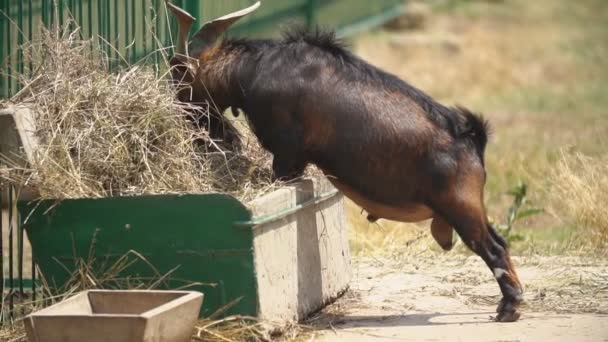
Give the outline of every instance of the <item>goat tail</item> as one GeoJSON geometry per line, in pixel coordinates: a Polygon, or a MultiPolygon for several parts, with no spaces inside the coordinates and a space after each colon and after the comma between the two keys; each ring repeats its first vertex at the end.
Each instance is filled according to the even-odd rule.
{"type": "Polygon", "coordinates": [[[483,160],[485,150],[489,137],[491,133],[491,129],[488,121],[484,119],[480,114],[476,114],[465,108],[461,107],[456,107],[455,110],[460,114],[462,124],[457,134],[461,139],[465,139],[469,141],[474,145],[479,157],[483,160]]]}

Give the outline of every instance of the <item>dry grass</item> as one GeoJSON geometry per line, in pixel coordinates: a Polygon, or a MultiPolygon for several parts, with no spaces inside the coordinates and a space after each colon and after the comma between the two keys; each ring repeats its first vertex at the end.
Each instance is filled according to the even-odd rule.
{"type": "Polygon", "coordinates": [[[346,204],[349,232],[350,246],[351,252],[355,254],[376,255],[384,254],[387,252],[391,253],[406,248],[420,237],[421,227],[414,224],[402,223],[380,220],[374,223],[368,222],[366,218],[367,213],[362,211],[358,206],[347,199],[346,204]]]}
{"type": "Polygon", "coordinates": [[[249,136],[244,136],[245,148],[239,153],[223,151],[201,130],[188,123],[188,105],[175,102],[175,93],[164,75],[158,75],[152,67],[133,65],[115,72],[109,71],[109,61],[94,45],[93,41],[79,38],[78,30],[70,31],[66,30],[62,33],[45,31],[40,41],[34,41],[23,47],[27,62],[32,61],[31,74],[27,71],[19,77],[24,89],[5,104],[25,105],[34,109],[38,137],[42,145],[35,158],[32,170],[0,173],[6,178],[17,179],[39,189],[42,198],[72,198],[118,196],[141,194],[217,192],[226,192],[246,201],[273,189],[269,155],[249,136]],[[194,144],[203,140],[204,144],[194,144]]]}
{"type": "Polygon", "coordinates": [[[608,242],[608,196],[608,156],[594,158],[578,153],[563,153],[551,175],[552,188],[551,186],[552,211],[556,215],[574,220],[569,224],[575,224],[582,238],[599,247],[606,246],[608,242]]]}

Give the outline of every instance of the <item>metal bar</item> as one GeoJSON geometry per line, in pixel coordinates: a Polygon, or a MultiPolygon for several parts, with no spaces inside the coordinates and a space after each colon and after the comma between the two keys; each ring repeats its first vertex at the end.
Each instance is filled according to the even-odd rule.
{"type": "MultiPolygon", "coordinates": [[[[6,71],[8,75],[7,82],[7,95],[9,98],[12,94],[12,68],[11,64],[12,54],[11,44],[12,40],[11,27],[11,23],[7,20],[6,30],[7,32],[6,46],[7,56],[6,67],[6,71]]],[[[7,0],[5,3],[5,12],[10,19],[11,15],[10,11],[11,7],[7,0]]]]}
{"type": "MultiPolygon", "coordinates": [[[[28,1],[28,14],[29,12],[28,19],[28,41],[31,42],[33,38],[33,18],[32,5],[32,1],[28,1]]],[[[30,58],[29,61],[28,66],[29,72],[28,76],[31,77],[32,75],[33,70],[33,65],[32,58],[30,58]]]]}
{"type": "MultiPolygon", "coordinates": [[[[9,21],[4,17],[6,16],[1,15],[0,18],[0,42],[7,40],[9,38],[5,38],[4,35],[5,31],[4,26],[9,21]]],[[[0,97],[2,97],[6,96],[6,90],[5,79],[6,75],[0,74],[0,97]]],[[[5,51],[2,45],[3,44],[0,44],[0,71],[4,72],[3,68],[1,66],[4,65],[4,61],[5,57],[4,53],[5,51]]],[[[3,10],[4,12],[4,8],[0,8],[3,10]]],[[[0,188],[0,192],[1,194],[1,190],[0,188]]],[[[1,298],[1,293],[0,296],[1,298]]]]}
{"type": "Polygon", "coordinates": [[[183,0],[183,4],[182,8],[183,8],[195,17],[196,19],[192,26],[191,31],[196,32],[202,25],[202,15],[200,5],[201,1],[190,1],[184,2],[183,0]]]}
{"type": "Polygon", "coordinates": [[[19,214],[16,210],[15,214],[17,218],[17,231],[18,235],[17,239],[18,247],[18,264],[19,290],[21,297],[24,293],[23,276],[23,267],[24,249],[23,228],[20,222],[19,214]]]}
{"type": "MultiPolygon", "coordinates": [[[[83,10],[83,1],[81,0],[79,1],[77,1],[78,11],[78,25],[81,27],[83,27],[84,23],[83,10]]],[[[83,35],[84,37],[84,32],[83,35]]]]}
{"type": "Polygon", "coordinates": [[[146,16],[147,7],[146,0],[141,0],[142,2],[142,6],[141,10],[142,10],[141,14],[142,26],[142,38],[143,40],[142,45],[143,53],[145,54],[148,52],[147,47],[147,40],[146,19],[147,14],[146,16]]]}
{"type": "Polygon", "coordinates": [[[317,0],[307,0],[306,13],[306,24],[309,30],[312,30],[316,24],[317,2],[317,0]]]}
{"type": "Polygon", "coordinates": [[[12,321],[13,317],[13,308],[14,304],[13,299],[14,277],[13,270],[13,186],[9,184],[8,199],[8,209],[9,229],[8,233],[9,261],[9,289],[8,293],[9,299],[9,317],[12,321]]]}
{"type": "MultiPolygon", "coordinates": [[[[74,0],[66,0],[67,2],[67,17],[68,21],[72,20],[76,20],[75,16],[75,12],[73,12],[74,8],[74,0]]],[[[74,27],[74,23],[72,22],[70,22],[68,26],[68,30],[71,31],[73,31],[74,27]]]]}
{"type": "Polygon", "coordinates": [[[102,42],[100,38],[98,37],[102,36],[102,21],[100,15],[102,12],[102,0],[97,0],[97,38],[98,46],[101,47],[102,42]]]}
{"type": "Polygon", "coordinates": [[[112,60],[113,50],[110,44],[113,44],[113,41],[111,31],[111,19],[110,0],[105,0],[105,25],[105,29],[104,38],[105,38],[107,42],[105,45],[106,49],[106,55],[108,60],[108,64],[109,66],[112,60]]]}
{"type": "Polygon", "coordinates": [[[129,52],[128,47],[130,39],[129,20],[129,14],[128,7],[129,9],[128,1],[124,0],[124,10],[125,26],[124,33],[125,35],[124,39],[125,43],[124,42],[125,50],[125,54],[124,56],[127,61],[129,60],[129,52]]]}
{"type": "Polygon", "coordinates": [[[63,26],[64,22],[64,0],[58,0],[59,9],[58,16],[60,30],[63,26]]]}
{"type": "Polygon", "coordinates": [[[337,31],[337,36],[341,37],[345,37],[353,35],[360,32],[368,30],[381,25],[390,20],[402,15],[405,7],[400,4],[388,9],[381,13],[377,15],[365,17],[363,20],[357,21],[338,30],[337,31]]]}
{"type": "Polygon", "coordinates": [[[47,2],[46,0],[42,0],[41,3],[41,12],[42,22],[44,26],[48,27],[48,15],[47,2]]]}
{"type": "MultiPolygon", "coordinates": [[[[3,202],[3,198],[6,192],[6,188],[0,188],[0,302],[4,304],[4,267],[3,269],[4,261],[4,246],[3,241],[4,217],[2,209],[3,202]]],[[[1,306],[0,309],[0,324],[4,317],[1,311],[1,306]]]]}
{"type": "Polygon", "coordinates": [[[328,192],[313,198],[303,203],[297,205],[291,208],[286,209],[273,214],[268,215],[248,221],[239,221],[234,223],[235,227],[243,228],[254,227],[260,225],[265,224],[276,221],[301,210],[307,207],[321,203],[335,196],[341,192],[335,189],[328,192]]]}
{"type": "Polygon", "coordinates": [[[31,274],[32,282],[31,286],[32,290],[32,301],[35,302],[36,300],[36,264],[35,262],[33,249],[31,249],[31,274]]]}
{"type": "MultiPolygon", "coordinates": [[[[87,20],[89,21],[87,24],[89,30],[88,34],[90,39],[94,39],[93,32],[93,0],[88,0],[87,5],[87,20]]],[[[91,50],[91,55],[93,52],[94,47],[92,46],[95,44],[90,44],[91,50]]]]}
{"type": "MultiPolygon", "coordinates": [[[[160,31],[159,29],[160,25],[161,16],[160,12],[161,12],[158,0],[153,0],[153,4],[154,10],[156,13],[154,20],[156,21],[151,26],[152,33],[152,37],[154,42],[159,41],[163,42],[158,35],[160,31]]],[[[157,74],[159,73],[159,69],[160,55],[159,46],[156,46],[155,61],[155,69],[157,74]]]]}
{"type": "Polygon", "coordinates": [[[114,48],[115,62],[117,66],[119,63],[119,35],[120,37],[119,30],[119,26],[118,5],[118,0],[114,0],[114,9],[113,13],[114,21],[114,36],[113,34],[114,41],[113,46],[114,44],[114,48]]]}
{"type": "Polygon", "coordinates": [[[93,39],[93,31],[92,33],[93,27],[93,18],[92,14],[93,0],[89,0],[87,4],[88,30],[88,34],[89,38],[93,39]]]}
{"type": "Polygon", "coordinates": [[[55,26],[58,21],[58,20],[56,17],[58,13],[57,12],[58,5],[57,4],[55,1],[56,0],[52,0],[50,1],[51,9],[51,16],[50,21],[52,29],[55,30],[56,27],[55,26]]]}
{"type": "Polygon", "coordinates": [[[24,42],[23,29],[24,25],[23,24],[23,17],[24,13],[23,6],[23,1],[19,1],[18,5],[17,24],[18,28],[17,33],[17,45],[18,43],[17,52],[17,73],[21,75],[23,74],[23,60],[24,56],[22,47],[24,42]]]}
{"type": "MultiPolygon", "coordinates": [[[[131,36],[136,42],[136,21],[135,4],[135,0],[131,0],[131,12],[132,10],[131,17],[131,28],[132,32],[131,36]]],[[[130,64],[133,64],[135,57],[136,53],[137,45],[138,44],[134,43],[131,48],[131,52],[129,60],[130,64]]]]}
{"type": "Polygon", "coordinates": [[[306,4],[302,5],[286,8],[282,10],[274,12],[270,14],[263,17],[252,19],[242,24],[237,24],[233,29],[229,30],[234,33],[242,33],[254,31],[276,23],[276,22],[285,17],[300,16],[302,12],[307,10],[309,4],[305,3],[306,4]]]}

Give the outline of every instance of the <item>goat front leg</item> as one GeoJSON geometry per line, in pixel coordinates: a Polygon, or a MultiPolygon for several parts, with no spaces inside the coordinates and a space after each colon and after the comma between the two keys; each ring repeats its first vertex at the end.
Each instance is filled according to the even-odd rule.
{"type": "Polygon", "coordinates": [[[283,181],[290,181],[298,178],[302,176],[307,165],[307,163],[296,159],[295,155],[291,155],[287,156],[278,154],[275,154],[273,158],[273,176],[272,181],[280,180],[283,181]]]}

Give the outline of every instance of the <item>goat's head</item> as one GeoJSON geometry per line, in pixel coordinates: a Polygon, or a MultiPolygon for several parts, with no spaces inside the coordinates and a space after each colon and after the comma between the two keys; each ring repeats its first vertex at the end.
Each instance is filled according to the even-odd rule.
{"type": "Polygon", "coordinates": [[[221,17],[204,24],[188,44],[188,35],[195,19],[190,13],[172,4],[167,0],[167,5],[170,11],[174,14],[178,21],[178,34],[175,51],[175,55],[170,61],[172,79],[180,89],[178,96],[181,101],[201,104],[207,102],[211,110],[220,111],[226,110],[226,100],[221,98],[225,95],[227,89],[213,89],[227,87],[225,80],[216,66],[221,64],[221,58],[230,58],[217,48],[217,42],[224,32],[234,23],[241,18],[255,11],[260,5],[259,1],[247,8],[221,17]],[[211,66],[205,65],[212,61],[215,65],[211,66]]]}

